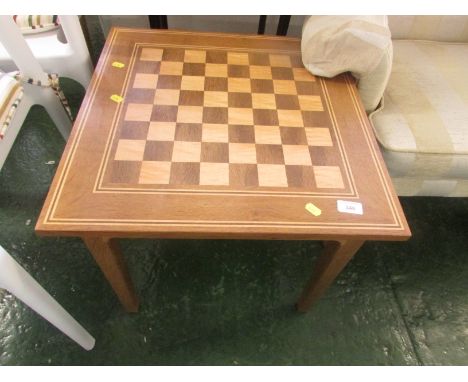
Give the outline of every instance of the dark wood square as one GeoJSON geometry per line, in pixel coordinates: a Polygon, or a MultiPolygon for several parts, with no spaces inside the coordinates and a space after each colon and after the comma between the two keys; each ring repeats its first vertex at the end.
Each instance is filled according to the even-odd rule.
{"type": "Polygon", "coordinates": [[[286,165],[286,174],[288,182],[289,187],[297,187],[302,188],[306,187],[311,188],[316,188],[314,177],[313,166],[290,165],[286,165]]]}
{"type": "Polygon", "coordinates": [[[220,107],[204,107],[203,110],[203,123],[226,124],[228,123],[228,108],[220,107]]]}
{"type": "Polygon", "coordinates": [[[311,81],[296,81],[296,87],[298,96],[299,95],[315,95],[320,93],[318,86],[315,82],[311,81]]]}
{"type": "Polygon", "coordinates": [[[173,148],[173,142],[166,141],[162,142],[158,141],[147,141],[146,143],[143,160],[148,161],[171,161],[173,148]]]}
{"type": "Polygon", "coordinates": [[[186,63],[186,61],[183,65],[183,75],[196,76],[204,76],[205,74],[205,64],[203,63],[186,63]]]}
{"type": "Polygon", "coordinates": [[[177,106],[155,105],[153,109],[151,117],[151,121],[158,121],[175,122],[177,119],[177,114],[178,108],[177,106]]]}
{"type": "Polygon", "coordinates": [[[240,108],[252,108],[252,95],[249,93],[228,93],[228,105],[229,107],[240,108]]]}
{"type": "Polygon", "coordinates": [[[208,50],[206,54],[206,62],[208,63],[227,64],[227,52],[225,51],[220,51],[208,50]]]}
{"type": "Polygon", "coordinates": [[[179,100],[179,105],[198,106],[203,106],[204,96],[204,92],[202,91],[182,90],[180,91],[179,100]]]}
{"type": "Polygon", "coordinates": [[[254,124],[256,125],[277,126],[279,123],[278,118],[278,114],[276,110],[264,109],[253,109],[253,116],[254,124]]]}
{"type": "Polygon", "coordinates": [[[278,67],[272,67],[271,69],[272,73],[272,77],[273,79],[284,80],[294,80],[294,78],[292,68],[278,67]]]}
{"type": "Polygon", "coordinates": [[[242,187],[254,187],[258,186],[258,170],[256,164],[229,164],[229,182],[231,186],[242,187]]]}
{"type": "Polygon", "coordinates": [[[167,48],[166,47],[163,51],[162,61],[184,62],[185,50],[186,49],[167,48]]]}
{"type": "Polygon", "coordinates": [[[138,182],[139,172],[140,174],[141,161],[112,161],[110,169],[110,181],[113,183],[134,184],[138,182]]]}
{"type": "Polygon", "coordinates": [[[341,167],[342,162],[340,156],[332,147],[320,146],[309,146],[309,152],[311,157],[312,165],[315,166],[337,166],[341,167]]]}
{"type": "Polygon", "coordinates": [[[229,163],[229,148],[228,143],[220,143],[202,142],[201,147],[201,162],[208,162],[225,163],[229,163]]]}
{"type": "Polygon", "coordinates": [[[300,55],[291,55],[290,57],[291,67],[296,68],[304,68],[303,62],[302,60],[302,56],[300,55]]]}
{"type": "Polygon", "coordinates": [[[257,79],[251,79],[251,85],[252,93],[266,93],[273,94],[274,92],[273,81],[271,80],[257,79]]]}
{"type": "Polygon", "coordinates": [[[237,78],[249,78],[250,73],[249,70],[249,66],[245,65],[228,65],[228,77],[237,78]]]}
{"type": "Polygon", "coordinates": [[[300,110],[300,106],[297,95],[291,95],[275,94],[277,109],[284,110],[300,110]]]}
{"type": "Polygon", "coordinates": [[[175,141],[180,141],[201,142],[202,128],[201,124],[181,123],[177,123],[175,131],[175,141]]]}
{"type": "MultiPolygon", "coordinates": [[[[131,88],[127,93],[126,100],[130,103],[144,103],[153,104],[154,97],[155,91],[154,89],[139,89],[131,88]]],[[[153,87],[156,88],[156,82],[153,87]]]]}
{"type": "Polygon", "coordinates": [[[160,69],[161,63],[162,62],[143,61],[137,60],[134,65],[134,73],[156,74],[158,74],[160,69]]]}
{"type": "Polygon", "coordinates": [[[330,119],[327,113],[323,112],[306,111],[302,111],[302,115],[303,119],[304,127],[313,127],[328,126],[332,123],[330,123],[330,119]]]}
{"type": "Polygon", "coordinates": [[[266,144],[256,144],[257,162],[260,164],[284,164],[284,156],[283,152],[282,145],[266,144]]]}
{"type": "Polygon", "coordinates": [[[228,89],[228,83],[227,78],[215,77],[206,77],[205,80],[204,90],[207,91],[225,91],[225,93],[228,89]]]}
{"type": "Polygon", "coordinates": [[[159,75],[158,78],[157,88],[160,89],[180,89],[182,76],[178,75],[159,75]]]}
{"type": "Polygon", "coordinates": [[[304,128],[288,127],[281,126],[280,128],[281,140],[283,144],[290,145],[307,145],[307,139],[306,134],[304,128]]]}
{"type": "Polygon", "coordinates": [[[149,122],[125,121],[123,121],[121,127],[119,135],[119,139],[129,139],[146,140],[148,132],[149,126],[149,122]]]}
{"type": "Polygon", "coordinates": [[[200,163],[192,162],[173,162],[171,165],[170,184],[177,185],[198,185],[200,177],[200,163]]]}
{"type": "Polygon", "coordinates": [[[229,142],[234,143],[255,143],[255,134],[253,126],[235,125],[230,125],[228,128],[228,132],[229,142]]]}
{"type": "Polygon", "coordinates": [[[249,53],[249,63],[250,65],[263,66],[270,66],[269,54],[259,53],[249,53]]]}

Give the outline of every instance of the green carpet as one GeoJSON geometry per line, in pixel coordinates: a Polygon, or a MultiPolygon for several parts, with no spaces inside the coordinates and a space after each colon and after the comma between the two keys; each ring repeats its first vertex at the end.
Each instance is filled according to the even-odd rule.
{"type": "MultiPolygon", "coordinates": [[[[464,365],[468,364],[468,232],[465,227],[468,219],[468,198],[401,198],[413,235],[411,241],[400,243],[369,242],[364,246],[326,294],[307,315],[294,312],[293,305],[309,275],[320,250],[318,242],[159,240],[122,240],[122,246],[141,301],[139,314],[125,313],[93,260],[80,240],[71,238],[38,238],[34,232],[34,227],[64,146],[64,142],[45,111],[37,106],[32,108],[0,175],[0,243],[32,275],[97,339],[93,351],[86,352],[8,293],[0,291],[0,365],[464,365]]],[[[73,81],[67,80],[62,83],[75,113],[84,93],[73,81]]]]}

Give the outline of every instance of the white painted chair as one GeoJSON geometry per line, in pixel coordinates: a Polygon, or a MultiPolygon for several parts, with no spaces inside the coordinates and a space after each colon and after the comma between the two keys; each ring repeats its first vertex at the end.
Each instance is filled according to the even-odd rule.
{"type": "Polygon", "coordinates": [[[0,246],[0,288],[6,290],[22,301],[37,313],[81,346],[86,350],[91,350],[95,344],[95,339],[54,299],[50,295],[0,246]]]}
{"type": "MultiPolygon", "coordinates": [[[[0,168],[1,168],[12,146],[28,112],[32,105],[38,104],[44,107],[56,125],[63,137],[67,139],[70,133],[71,127],[71,122],[69,117],[62,104],[52,88],[33,85],[25,84],[23,97],[5,136],[0,142],[0,168]]],[[[32,53],[23,36],[10,16],[0,16],[0,41],[9,54],[13,59],[22,76],[26,78],[32,78],[45,84],[49,82],[48,77],[32,53]]],[[[6,69],[0,66],[0,69],[7,71],[6,69]]]]}
{"type": "MultiPolygon", "coordinates": [[[[94,347],[95,339],[67,312],[0,246],[0,288],[5,289],[15,296],[85,349],[90,350],[94,347]]],[[[25,84],[24,89],[24,94],[5,134],[4,139],[0,140],[0,171],[30,108],[34,104],[39,104],[45,107],[66,140],[70,132],[71,122],[58,97],[51,88],[25,84]]],[[[22,74],[28,78],[33,78],[44,83],[48,83],[48,77],[32,54],[11,17],[0,16],[0,39],[17,64],[22,74]]]]}
{"type": "MultiPolygon", "coordinates": [[[[56,73],[63,77],[71,78],[77,81],[86,89],[89,84],[92,74],[93,68],[89,53],[78,16],[68,16],[64,15],[59,17],[60,23],[60,27],[53,30],[32,34],[24,35],[24,39],[30,48],[34,57],[38,60],[44,71],[48,73],[56,73]]],[[[7,72],[13,71],[17,70],[12,56],[9,49],[4,45],[0,44],[0,68],[7,72]]],[[[8,16],[11,20],[13,16],[8,16]]],[[[15,28],[19,29],[15,24],[15,28]]]]}

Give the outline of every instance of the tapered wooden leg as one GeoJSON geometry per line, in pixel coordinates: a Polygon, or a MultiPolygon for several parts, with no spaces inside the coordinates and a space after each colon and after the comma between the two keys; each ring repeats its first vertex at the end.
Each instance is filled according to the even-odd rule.
{"type": "Polygon", "coordinates": [[[139,304],[130,276],[116,239],[103,238],[99,237],[83,237],[83,240],[97,263],[127,312],[137,312],[139,304]]]}
{"type": "Polygon", "coordinates": [[[297,310],[300,312],[306,312],[314,302],[320,298],[362,245],[365,242],[356,240],[345,240],[341,241],[328,241],[324,242],[324,250],[320,257],[317,261],[314,268],[312,276],[308,283],[304,289],[300,298],[297,304],[297,310]]]}

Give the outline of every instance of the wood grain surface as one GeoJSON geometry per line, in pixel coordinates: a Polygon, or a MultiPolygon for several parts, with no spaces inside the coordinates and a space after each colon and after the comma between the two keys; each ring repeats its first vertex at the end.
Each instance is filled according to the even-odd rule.
{"type": "Polygon", "coordinates": [[[370,125],[357,94],[354,80],[347,73],[328,80],[313,76],[301,65],[300,40],[291,38],[157,30],[137,30],[116,28],[111,31],[82,105],[36,227],[38,234],[55,235],[130,237],[303,239],[405,240],[411,234],[381,156],[370,125]],[[337,200],[360,202],[365,212],[361,215],[342,213],[337,210],[337,200]],[[305,209],[306,203],[312,203],[322,211],[317,217],[305,209]]]}

